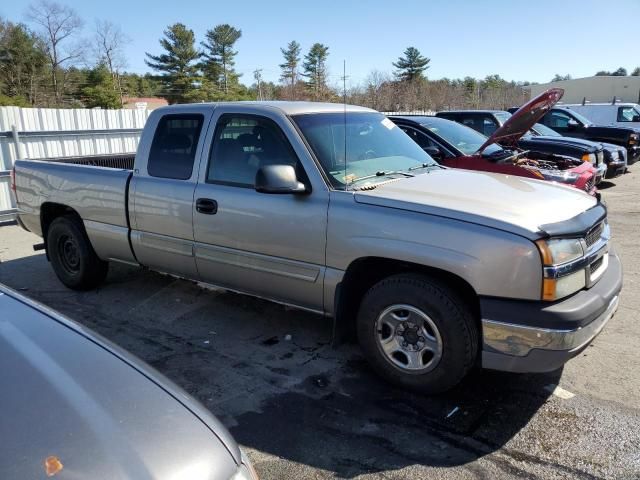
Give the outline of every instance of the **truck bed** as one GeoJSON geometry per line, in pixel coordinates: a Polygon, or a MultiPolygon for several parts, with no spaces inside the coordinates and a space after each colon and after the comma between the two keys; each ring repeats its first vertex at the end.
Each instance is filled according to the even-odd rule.
{"type": "Polygon", "coordinates": [[[41,209],[54,208],[58,205],[68,206],[77,212],[83,220],[89,237],[93,239],[99,237],[105,241],[113,240],[117,237],[123,237],[124,245],[128,247],[127,236],[128,226],[127,198],[129,182],[132,174],[134,154],[85,157],[72,157],[38,160],[18,160],[15,164],[16,192],[18,208],[21,220],[29,230],[37,234],[41,234],[41,209]]]}
{"type": "Polygon", "coordinates": [[[57,163],[73,164],[78,165],[95,166],[99,167],[120,169],[133,170],[134,167],[135,153],[129,154],[98,155],[90,156],[84,156],[66,157],[43,159],[42,161],[57,163]]]}

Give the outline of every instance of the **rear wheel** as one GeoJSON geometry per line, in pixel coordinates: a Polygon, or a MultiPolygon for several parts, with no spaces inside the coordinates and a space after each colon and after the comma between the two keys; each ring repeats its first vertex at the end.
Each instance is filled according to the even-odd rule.
{"type": "Polygon", "coordinates": [[[358,315],[358,338],[363,351],[374,368],[381,376],[398,385],[427,393],[438,393],[449,389],[461,381],[474,364],[478,350],[478,329],[469,308],[451,288],[425,276],[413,274],[401,274],[387,278],[374,285],[363,298],[358,315]]]}
{"type": "Polygon", "coordinates": [[[47,252],[54,271],[61,282],[67,287],[78,290],[86,290],[94,288],[105,280],[108,270],[108,262],[99,259],[92,247],[82,224],[78,218],[73,216],[63,216],[55,219],[51,224],[47,233],[47,252]]]}

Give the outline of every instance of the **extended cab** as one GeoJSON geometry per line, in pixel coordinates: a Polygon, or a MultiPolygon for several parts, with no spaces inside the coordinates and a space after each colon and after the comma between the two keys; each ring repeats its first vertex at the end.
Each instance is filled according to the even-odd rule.
{"type": "Polygon", "coordinates": [[[155,110],[147,121],[134,162],[128,169],[44,161],[16,161],[14,179],[20,224],[44,238],[47,255],[61,282],[73,289],[94,288],[105,279],[109,261],[140,265],[325,314],[343,331],[353,327],[367,358],[382,376],[403,386],[434,393],[455,386],[474,366],[522,372],[554,370],[590,343],[616,311],[622,280],[621,265],[610,244],[606,208],[594,198],[568,187],[531,179],[443,168],[386,117],[367,108],[330,104],[285,102],[174,105],[155,110]]]}

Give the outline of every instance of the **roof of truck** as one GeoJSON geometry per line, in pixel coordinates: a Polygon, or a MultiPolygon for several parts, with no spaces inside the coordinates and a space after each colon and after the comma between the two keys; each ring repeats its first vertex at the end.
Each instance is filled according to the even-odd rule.
{"type": "Polygon", "coordinates": [[[618,102],[614,103],[610,102],[588,102],[584,104],[580,103],[564,104],[558,104],[557,106],[571,107],[580,106],[609,106],[613,107],[626,106],[637,106],[639,103],[627,102],[618,102]]]}
{"type": "Polygon", "coordinates": [[[284,114],[291,115],[309,113],[321,113],[344,112],[346,107],[347,112],[374,112],[375,110],[359,106],[340,103],[318,102],[294,101],[238,101],[236,102],[216,102],[192,104],[181,104],[164,107],[156,110],[167,110],[165,109],[175,110],[188,109],[197,106],[211,106],[215,107],[222,106],[253,106],[259,108],[273,108],[281,110],[284,114]]]}

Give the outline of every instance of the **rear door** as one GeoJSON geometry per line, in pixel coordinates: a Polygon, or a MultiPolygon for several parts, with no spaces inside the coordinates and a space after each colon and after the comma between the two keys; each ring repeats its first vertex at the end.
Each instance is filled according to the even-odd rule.
{"type": "Polygon", "coordinates": [[[257,115],[255,109],[240,106],[226,107],[216,108],[207,142],[210,147],[203,158],[203,166],[195,193],[194,218],[195,249],[197,268],[204,281],[236,290],[319,311],[323,310],[323,290],[328,199],[328,190],[312,160],[288,118],[275,109],[262,108],[257,115]],[[300,180],[307,184],[312,192],[302,195],[257,193],[254,188],[256,172],[262,165],[289,164],[295,167],[300,180]]]}
{"type": "Polygon", "coordinates": [[[194,255],[193,216],[193,197],[197,180],[199,161],[207,128],[213,111],[212,106],[191,106],[184,108],[168,109],[149,118],[144,132],[151,138],[143,138],[140,144],[142,148],[137,154],[148,159],[145,165],[135,170],[130,190],[129,207],[130,211],[132,246],[138,262],[154,269],[194,279],[198,278],[194,255]]]}

